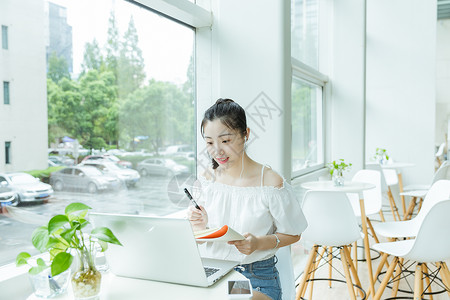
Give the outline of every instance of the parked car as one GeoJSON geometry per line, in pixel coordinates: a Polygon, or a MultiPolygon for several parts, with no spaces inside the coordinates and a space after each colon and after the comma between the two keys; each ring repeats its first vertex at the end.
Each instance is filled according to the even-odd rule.
{"type": "Polygon", "coordinates": [[[64,189],[71,189],[86,190],[90,193],[94,193],[101,191],[117,189],[121,187],[121,180],[113,176],[107,175],[96,168],[91,166],[75,166],[73,167],[68,167],[55,172],[51,173],[50,178],[50,183],[56,191],[60,191],[64,189]]]}
{"type": "Polygon", "coordinates": [[[89,160],[81,164],[88,166],[92,166],[96,168],[104,173],[118,178],[125,182],[127,186],[135,186],[138,181],[139,181],[140,177],[139,173],[135,170],[127,168],[119,164],[114,162],[101,160],[95,161],[89,161],[89,160]]]}
{"type": "Polygon", "coordinates": [[[0,202],[1,206],[16,206],[19,202],[18,194],[10,187],[9,186],[6,181],[2,181],[0,185],[0,202]]]}
{"type": "Polygon", "coordinates": [[[164,151],[160,152],[161,155],[166,156],[183,156],[187,153],[189,152],[193,152],[193,147],[190,145],[173,145],[175,146],[170,146],[165,149],[164,151]]]}
{"type": "Polygon", "coordinates": [[[119,164],[125,167],[130,168],[132,167],[132,163],[128,161],[121,160],[115,156],[110,154],[105,154],[101,155],[90,155],[83,158],[82,163],[86,162],[87,161],[97,161],[102,160],[111,161],[119,164]]]}
{"type": "Polygon", "coordinates": [[[61,156],[49,155],[48,158],[48,160],[52,161],[55,165],[60,166],[70,166],[74,165],[74,159],[72,159],[66,156],[61,156]]]}
{"type": "Polygon", "coordinates": [[[178,164],[171,159],[155,158],[151,158],[145,160],[138,163],[137,169],[142,176],[146,176],[150,174],[154,175],[167,176],[172,176],[176,175],[189,174],[189,170],[186,166],[178,164]]]}
{"type": "Polygon", "coordinates": [[[29,202],[33,202],[37,201],[42,202],[50,197],[53,193],[52,187],[48,184],[41,182],[36,178],[29,174],[21,172],[14,173],[4,173],[0,174],[0,184],[6,185],[1,182],[6,182],[7,186],[17,193],[19,203],[29,202]]]}

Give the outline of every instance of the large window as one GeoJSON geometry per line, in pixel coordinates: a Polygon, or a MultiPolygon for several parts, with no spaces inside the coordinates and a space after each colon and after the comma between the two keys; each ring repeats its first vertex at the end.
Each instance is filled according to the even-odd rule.
{"type": "Polygon", "coordinates": [[[319,33],[319,0],[291,0],[291,38],[292,72],[291,102],[292,134],[292,160],[291,164],[292,178],[324,167],[324,110],[324,100],[327,77],[319,72],[319,51],[318,47],[319,33]]]}
{"type": "Polygon", "coordinates": [[[2,25],[2,48],[4,49],[8,49],[8,27],[4,25],[2,25]]]}
{"type": "Polygon", "coordinates": [[[296,59],[318,70],[318,44],[319,32],[318,27],[319,17],[319,0],[291,0],[291,55],[296,59]]]}
{"type": "MultiPolygon", "coordinates": [[[[132,1],[118,0],[58,0],[47,2],[43,11],[37,11],[33,0],[27,0],[33,8],[27,11],[27,5],[19,6],[25,10],[8,11],[16,29],[42,24],[42,35],[26,36],[26,30],[16,30],[21,34],[14,41],[23,42],[30,39],[43,47],[28,47],[29,54],[45,61],[48,65],[8,64],[16,75],[14,81],[14,103],[11,107],[11,118],[4,122],[18,134],[14,141],[15,147],[5,144],[6,158],[14,157],[15,164],[22,155],[27,161],[27,168],[10,168],[6,171],[22,172],[33,169],[45,169],[48,165],[53,167],[50,177],[40,178],[53,187],[53,194],[49,197],[11,208],[11,218],[0,214],[0,265],[12,262],[19,251],[35,251],[30,242],[31,232],[44,220],[63,211],[63,207],[72,202],[82,202],[92,207],[94,211],[130,214],[165,215],[186,208],[188,203],[182,188],[194,180],[196,174],[195,99],[194,44],[195,28],[159,14],[132,1]],[[47,91],[46,98],[30,92],[23,97],[19,95],[19,87],[29,71],[39,69],[36,76],[47,71],[46,78],[33,77],[33,85],[37,82],[47,83],[40,90],[47,91]],[[37,133],[48,140],[48,149],[34,146],[28,139],[32,131],[22,129],[31,124],[43,130],[37,133]],[[42,115],[48,115],[48,124],[36,125],[36,112],[19,109],[38,102],[44,106],[42,115]],[[31,160],[25,150],[34,155],[39,151],[41,160],[31,160]]],[[[7,131],[0,131],[0,140],[8,140],[7,131]]],[[[11,45],[11,49],[23,49],[23,45],[11,45]]],[[[9,91],[9,85],[4,83],[5,96],[9,91]]]]}
{"type": "Polygon", "coordinates": [[[304,173],[302,171],[314,169],[323,166],[323,128],[322,126],[323,122],[322,87],[294,77],[292,84],[292,169],[294,176],[304,173]]]}
{"type": "Polygon", "coordinates": [[[3,83],[3,94],[4,104],[10,104],[10,83],[5,81],[3,83]]]}

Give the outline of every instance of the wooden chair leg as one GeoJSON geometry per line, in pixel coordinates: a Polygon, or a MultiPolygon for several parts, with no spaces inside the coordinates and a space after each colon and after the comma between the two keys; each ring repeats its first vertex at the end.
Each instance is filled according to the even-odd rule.
{"type": "Polygon", "coordinates": [[[346,281],[351,300],[356,300],[356,296],[354,290],[352,281],[349,269],[349,265],[347,261],[346,256],[343,249],[341,247],[340,251],[341,257],[341,261],[343,266],[346,279],[346,281]]]}
{"type": "Polygon", "coordinates": [[[311,268],[313,265],[314,260],[317,255],[318,245],[314,245],[314,247],[312,248],[307,261],[302,278],[298,286],[297,291],[296,300],[299,300],[304,294],[304,290],[306,290],[307,284],[307,279],[309,278],[310,274],[311,268]]]}
{"type": "Polygon", "coordinates": [[[382,222],[385,222],[385,219],[384,214],[382,210],[379,211],[380,217],[382,222]]]}
{"type": "MultiPolygon", "coordinates": [[[[383,253],[377,269],[374,275],[374,281],[376,281],[384,266],[385,262],[387,262],[387,257],[390,256],[386,253],[383,253]]],[[[389,270],[389,265],[387,267],[389,270]]]]}
{"type": "Polygon", "coordinates": [[[395,221],[401,220],[399,212],[392,194],[390,187],[388,187],[388,197],[390,205],[394,220],[395,221]]]}
{"type": "MultiPolygon", "coordinates": [[[[362,287],[359,277],[355,268],[353,264],[351,259],[350,252],[347,246],[344,246],[343,249],[346,256],[346,259],[350,267],[350,270],[353,275],[354,280],[356,285],[360,287],[362,287]]],[[[365,295],[364,294],[359,288],[357,289],[359,293],[361,298],[365,295]]]]}
{"type": "Polygon", "coordinates": [[[332,274],[332,247],[327,248],[329,249],[328,255],[329,267],[329,288],[333,287],[332,286],[332,280],[331,282],[332,274]]]}
{"type": "Polygon", "coordinates": [[[385,289],[390,278],[391,277],[398,262],[398,257],[394,257],[393,261],[391,262],[390,266],[385,275],[375,295],[374,297],[373,295],[373,300],[380,300],[383,293],[385,289]]]}
{"type": "Polygon", "coordinates": [[[357,249],[357,243],[356,240],[353,244],[353,248],[354,258],[353,258],[355,270],[357,271],[358,269],[358,264],[357,249]]]}
{"type": "Polygon", "coordinates": [[[315,264],[313,266],[313,270],[310,272],[311,274],[309,278],[311,281],[309,282],[309,286],[310,290],[309,291],[309,295],[308,299],[311,300],[313,296],[314,282],[315,274],[315,270],[317,270],[327,248],[328,247],[322,247],[322,251],[321,252],[316,258],[315,264]]]}
{"type": "Polygon", "coordinates": [[[412,213],[413,215],[414,208],[416,204],[416,199],[417,199],[416,197],[412,197],[412,200],[411,198],[410,204],[406,213],[404,216],[403,221],[411,219],[412,213]]]}
{"type": "Polygon", "coordinates": [[[394,281],[391,294],[391,297],[394,298],[396,297],[398,292],[400,280],[400,276],[401,272],[402,272],[401,267],[402,264],[404,259],[402,258],[400,258],[396,269],[394,273],[394,281]]]}
{"type": "Polygon", "coordinates": [[[427,292],[426,291],[425,289],[428,289],[430,294],[429,297],[430,297],[429,300],[433,300],[432,289],[430,282],[430,279],[428,275],[428,269],[426,263],[423,263],[422,266],[422,273],[423,273],[425,277],[426,287],[424,289],[423,293],[427,292]]]}
{"type": "Polygon", "coordinates": [[[422,273],[422,268],[421,263],[417,263],[415,270],[415,278],[414,291],[414,295],[413,299],[416,300],[420,300],[422,299],[421,295],[422,295],[423,288],[422,273]]]}
{"type": "Polygon", "coordinates": [[[368,224],[371,231],[373,235],[373,237],[376,243],[379,243],[379,240],[375,232],[371,222],[369,218],[367,216],[367,224],[368,224]]]}
{"type": "Polygon", "coordinates": [[[441,274],[441,278],[445,286],[447,292],[450,298],[450,272],[445,262],[436,263],[440,269],[439,273],[441,274]]]}

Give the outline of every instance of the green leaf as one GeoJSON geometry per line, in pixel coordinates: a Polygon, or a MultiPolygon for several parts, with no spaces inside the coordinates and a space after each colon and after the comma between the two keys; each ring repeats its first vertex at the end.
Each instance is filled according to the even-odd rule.
{"type": "Polygon", "coordinates": [[[73,237],[76,231],[78,226],[77,227],[71,228],[70,228],[66,230],[60,234],[62,238],[70,244],[73,237]]]}
{"type": "Polygon", "coordinates": [[[63,215],[57,215],[50,219],[50,220],[48,224],[48,230],[49,234],[51,234],[57,230],[63,227],[70,222],[67,216],[63,215]]]}
{"type": "Polygon", "coordinates": [[[42,258],[38,258],[36,262],[37,262],[37,265],[43,267],[47,267],[46,263],[45,262],[42,258]]]}
{"type": "Polygon", "coordinates": [[[98,228],[94,228],[91,232],[91,236],[95,237],[100,240],[106,242],[123,246],[122,245],[119,241],[114,235],[110,229],[105,227],[100,227],[98,228]]]}
{"type": "Polygon", "coordinates": [[[60,252],[62,253],[57,254],[53,260],[51,266],[51,272],[52,276],[55,276],[67,270],[71,265],[73,260],[73,256],[71,254],[64,252],[60,252]]]}
{"type": "Polygon", "coordinates": [[[29,253],[26,252],[22,252],[18,254],[16,258],[16,266],[26,265],[28,260],[31,256],[29,253]]]}
{"type": "Polygon", "coordinates": [[[38,274],[39,273],[48,268],[48,266],[41,266],[37,265],[39,266],[31,267],[29,270],[29,274],[34,275],[38,274]]]}
{"type": "Polygon", "coordinates": [[[48,230],[46,226],[41,226],[34,230],[33,234],[32,235],[32,242],[33,246],[41,252],[45,252],[48,249],[47,246],[49,239],[49,234],[48,230]]]}
{"type": "Polygon", "coordinates": [[[71,203],[65,208],[65,212],[66,216],[75,212],[82,211],[86,211],[92,208],[82,203],[71,203]]]}
{"type": "Polygon", "coordinates": [[[108,248],[108,244],[106,242],[99,240],[98,241],[99,245],[100,245],[102,250],[101,251],[101,252],[105,252],[108,248]]]}

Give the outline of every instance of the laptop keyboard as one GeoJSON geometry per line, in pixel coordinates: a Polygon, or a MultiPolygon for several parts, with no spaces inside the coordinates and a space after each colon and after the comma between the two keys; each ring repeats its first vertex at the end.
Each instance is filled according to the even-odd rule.
{"type": "Polygon", "coordinates": [[[204,267],[205,272],[207,277],[208,277],[214,274],[215,273],[221,269],[210,267],[204,267]]]}

